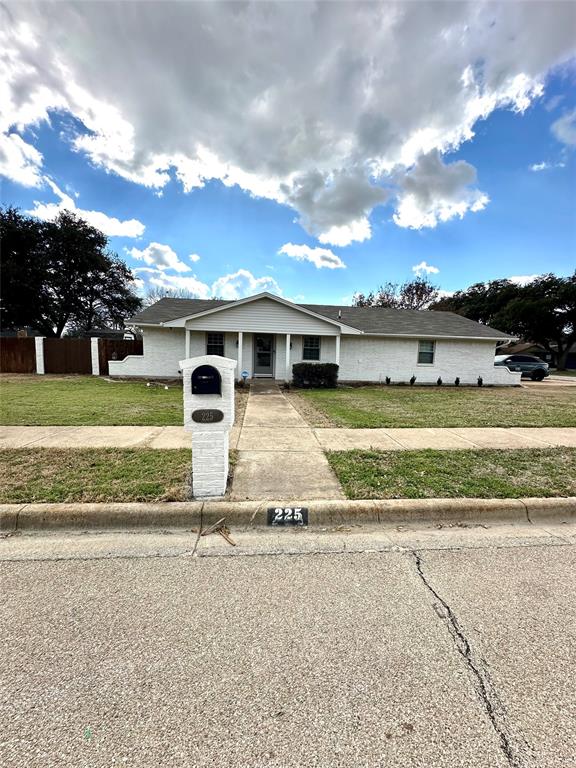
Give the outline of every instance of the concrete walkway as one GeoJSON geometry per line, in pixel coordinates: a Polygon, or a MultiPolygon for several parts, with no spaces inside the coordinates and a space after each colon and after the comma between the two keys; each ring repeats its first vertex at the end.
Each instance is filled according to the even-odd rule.
{"type": "Polygon", "coordinates": [[[275,383],[257,380],[251,387],[248,401],[237,445],[239,456],[234,472],[231,494],[232,500],[245,500],[286,499],[286,504],[297,503],[299,499],[344,499],[341,488],[312,429],[283,395],[275,383]]]}

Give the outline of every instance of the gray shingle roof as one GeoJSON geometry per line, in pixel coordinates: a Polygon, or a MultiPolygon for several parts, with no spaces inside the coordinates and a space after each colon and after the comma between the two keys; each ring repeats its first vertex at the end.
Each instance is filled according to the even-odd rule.
{"type": "Polygon", "coordinates": [[[510,338],[510,335],[484,325],[452,312],[382,308],[382,307],[345,307],[329,305],[300,305],[301,307],[338,321],[339,312],[341,312],[340,322],[368,333],[399,335],[417,335],[454,336],[493,338],[510,338]]]}
{"type": "Polygon", "coordinates": [[[169,298],[165,297],[161,299],[154,304],[146,308],[132,318],[125,320],[126,324],[158,324],[183,317],[191,315],[233,302],[222,300],[210,300],[169,298]]]}
{"type": "MultiPolygon", "coordinates": [[[[375,307],[367,308],[331,305],[302,304],[298,305],[317,314],[337,321],[367,333],[389,335],[402,335],[411,336],[424,335],[440,337],[510,338],[510,335],[451,312],[403,310],[375,307]]],[[[216,307],[236,303],[232,301],[164,298],[128,320],[126,324],[158,324],[186,316],[190,316],[216,307]]]]}

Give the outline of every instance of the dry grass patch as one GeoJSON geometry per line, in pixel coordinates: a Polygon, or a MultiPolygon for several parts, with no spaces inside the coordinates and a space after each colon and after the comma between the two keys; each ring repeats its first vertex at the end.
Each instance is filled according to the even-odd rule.
{"type": "Polygon", "coordinates": [[[550,449],[478,450],[362,451],[328,452],[328,460],[349,499],[437,498],[502,498],[576,496],[576,448],[554,448],[550,449]]]}
{"type": "Polygon", "coordinates": [[[126,449],[40,449],[0,450],[0,503],[53,502],[57,503],[80,502],[130,502],[153,501],[182,501],[190,498],[191,451],[184,449],[178,450],[126,449]]]}
{"type": "Polygon", "coordinates": [[[366,387],[311,390],[301,390],[293,395],[313,409],[308,418],[312,426],[331,426],[356,428],[451,427],[576,427],[576,390],[566,387],[547,391],[524,388],[482,388],[398,387],[370,386],[366,387]],[[328,424],[318,423],[314,412],[319,412],[328,420],[328,424]]]}

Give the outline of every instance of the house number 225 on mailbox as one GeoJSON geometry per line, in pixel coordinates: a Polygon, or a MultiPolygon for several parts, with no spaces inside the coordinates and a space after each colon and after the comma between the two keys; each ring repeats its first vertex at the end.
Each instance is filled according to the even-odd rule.
{"type": "Polygon", "coordinates": [[[197,423],[202,423],[206,424],[217,423],[223,420],[224,413],[218,409],[197,409],[192,412],[192,420],[197,423]]]}

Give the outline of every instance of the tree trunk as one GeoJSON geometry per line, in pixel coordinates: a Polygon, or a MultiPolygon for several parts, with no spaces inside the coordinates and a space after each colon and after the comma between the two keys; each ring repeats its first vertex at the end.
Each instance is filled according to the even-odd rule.
{"type": "Polygon", "coordinates": [[[557,365],[557,369],[562,371],[566,370],[567,357],[576,341],[576,332],[567,337],[558,340],[557,365]]]}

